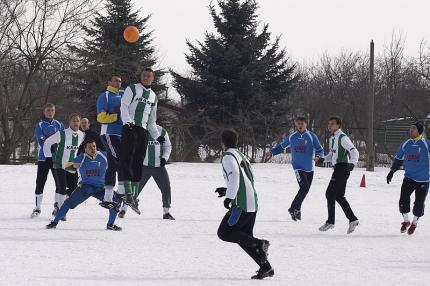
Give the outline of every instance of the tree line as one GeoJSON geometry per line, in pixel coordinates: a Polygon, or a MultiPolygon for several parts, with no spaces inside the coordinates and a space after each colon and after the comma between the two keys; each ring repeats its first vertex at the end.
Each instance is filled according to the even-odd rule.
{"type": "MultiPolygon", "coordinates": [[[[234,127],[241,135],[241,149],[254,161],[262,161],[262,154],[292,129],[295,116],[304,115],[309,118],[310,126],[322,139],[328,137],[325,128],[327,116],[334,114],[343,116],[346,130],[360,147],[365,143],[367,134],[367,96],[369,92],[369,55],[367,51],[343,51],[334,56],[323,54],[318,61],[304,64],[298,63],[289,58],[287,49],[280,45],[280,37],[271,34],[269,24],[263,23],[258,14],[258,2],[253,0],[220,0],[209,5],[208,9],[216,32],[203,34],[201,39],[187,41],[188,50],[185,56],[190,72],[181,74],[171,68],[160,66],[153,40],[153,32],[147,26],[151,19],[144,11],[134,9],[131,0],[0,0],[0,163],[8,163],[16,157],[35,161],[33,128],[41,114],[41,107],[47,102],[55,102],[60,118],[64,120],[69,113],[77,111],[95,121],[95,100],[104,89],[108,78],[114,74],[121,75],[125,86],[137,80],[140,69],[146,66],[155,67],[157,79],[154,89],[160,96],[160,109],[159,120],[173,136],[173,159],[180,161],[202,161],[202,153],[208,162],[220,156],[219,134],[223,127],[234,127]],[[142,36],[137,44],[129,44],[123,40],[122,31],[128,25],[138,26],[142,36]],[[180,102],[172,101],[167,95],[166,74],[173,78],[173,85],[181,97],[180,102]]],[[[375,61],[375,125],[389,119],[405,116],[423,118],[427,116],[430,97],[430,45],[423,40],[416,58],[403,55],[404,37],[394,34],[391,43],[380,50],[375,61]]]]}

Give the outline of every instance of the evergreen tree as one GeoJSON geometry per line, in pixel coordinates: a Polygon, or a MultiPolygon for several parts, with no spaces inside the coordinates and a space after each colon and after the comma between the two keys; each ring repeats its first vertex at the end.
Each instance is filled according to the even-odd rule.
{"type": "MultiPolygon", "coordinates": [[[[76,88],[75,93],[86,102],[91,109],[94,110],[96,98],[104,89],[107,81],[113,74],[120,75],[123,81],[123,88],[132,83],[139,82],[139,74],[143,67],[153,67],[157,64],[157,59],[155,55],[155,49],[152,45],[152,31],[148,31],[147,23],[151,16],[140,18],[139,11],[132,12],[132,7],[131,0],[108,0],[105,6],[106,16],[96,12],[94,19],[90,21],[90,25],[83,28],[86,34],[84,44],[80,47],[75,46],[71,48],[81,63],[81,66],[74,75],[76,81],[76,88]],[[135,43],[127,43],[123,37],[123,30],[130,25],[136,26],[142,34],[139,41],[135,43]]],[[[160,80],[165,72],[161,70],[156,70],[156,81],[153,88],[156,92],[164,89],[164,85],[160,84],[160,80]]]]}
{"type": "Polygon", "coordinates": [[[185,58],[191,67],[191,75],[185,76],[171,71],[174,78],[174,85],[182,96],[187,110],[193,117],[194,124],[191,123],[190,133],[205,139],[199,142],[217,150],[219,144],[218,133],[212,130],[226,127],[234,127],[240,131],[243,145],[251,145],[255,148],[260,145],[266,144],[268,129],[273,132],[280,128],[279,123],[286,118],[286,113],[288,109],[288,97],[294,88],[297,78],[294,74],[294,65],[290,65],[284,49],[279,48],[279,36],[272,44],[268,24],[263,24],[260,30],[257,12],[258,6],[255,0],[219,0],[218,4],[220,13],[212,4],[209,8],[217,33],[213,34],[206,33],[204,42],[199,42],[195,45],[187,41],[190,52],[185,58]],[[203,122],[211,127],[203,126],[203,122]],[[196,113],[199,117],[196,121],[196,113]]]}

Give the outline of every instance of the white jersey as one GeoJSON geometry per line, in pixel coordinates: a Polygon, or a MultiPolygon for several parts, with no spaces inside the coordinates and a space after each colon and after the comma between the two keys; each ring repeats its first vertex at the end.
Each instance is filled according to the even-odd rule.
{"type": "Polygon", "coordinates": [[[230,148],[223,154],[222,161],[223,174],[227,188],[226,197],[233,200],[233,205],[240,207],[244,212],[256,212],[258,209],[258,201],[257,194],[254,187],[254,180],[252,171],[249,162],[243,154],[234,148],[230,148]]]}
{"type": "Polygon", "coordinates": [[[339,163],[351,163],[355,165],[358,163],[359,155],[358,151],[349,138],[341,129],[332,134],[329,140],[329,145],[330,149],[329,154],[325,156],[325,160],[331,162],[333,166],[339,163]]]}
{"type": "Polygon", "coordinates": [[[71,128],[67,128],[67,129],[59,131],[54,134],[47,139],[44,143],[43,147],[44,157],[48,158],[52,157],[51,146],[57,143],[57,146],[54,158],[52,158],[53,162],[53,168],[58,169],[65,169],[68,163],[72,162],[75,158],[80,145],[84,142],[85,133],[79,130],[74,132],[71,128]]]}
{"type": "Polygon", "coordinates": [[[156,167],[160,167],[160,161],[162,157],[168,162],[172,149],[170,140],[167,131],[161,126],[157,125],[158,132],[165,138],[165,142],[161,145],[155,138],[149,137],[148,144],[146,154],[143,165],[147,166],[156,167]]]}
{"type": "Polygon", "coordinates": [[[151,88],[147,89],[142,84],[138,83],[139,84],[133,84],[127,87],[121,99],[121,105],[120,109],[121,113],[121,119],[123,124],[132,123],[149,131],[150,135],[154,138],[158,138],[160,135],[157,129],[156,123],[158,98],[151,88]]]}

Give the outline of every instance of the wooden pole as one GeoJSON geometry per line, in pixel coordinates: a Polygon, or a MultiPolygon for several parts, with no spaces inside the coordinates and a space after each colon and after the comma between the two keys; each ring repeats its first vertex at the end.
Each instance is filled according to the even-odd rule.
{"type": "Polygon", "coordinates": [[[370,44],[370,81],[369,96],[368,103],[369,101],[368,112],[368,130],[366,146],[366,170],[373,172],[375,164],[375,157],[374,134],[374,44],[373,39],[370,44]]]}

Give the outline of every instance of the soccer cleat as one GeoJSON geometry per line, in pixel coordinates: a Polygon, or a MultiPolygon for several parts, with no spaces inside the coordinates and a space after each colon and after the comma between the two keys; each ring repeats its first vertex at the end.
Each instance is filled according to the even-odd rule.
{"type": "Polygon", "coordinates": [[[41,210],[39,209],[34,209],[31,215],[31,219],[32,218],[38,217],[41,213],[41,210]]]}
{"type": "Polygon", "coordinates": [[[53,221],[51,221],[47,226],[46,224],[46,229],[55,229],[57,225],[58,224],[53,221]]]}
{"type": "Polygon", "coordinates": [[[99,203],[100,206],[107,209],[115,209],[113,210],[117,209],[117,205],[113,202],[105,201],[103,201],[99,203]]]}
{"type": "Polygon", "coordinates": [[[112,224],[107,224],[106,230],[107,228],[107,230],[118,231],[122,231],[122,228],[116,225],[112,224]]]}
{"type": "Polygon", "coordinates": [[[411,224],[409,221],[405,221],[401,223],[401,227],[400,231],[401,233],[405,233],[408,229],[411,224]]]}
{"type": "Polygon", "coordinates": [[[268,277],[273,277],[274,275],[274,269],[271,267],[266,268],[262,267],[256,272],[258,273],[250,278],[253,279],[261,280],[268,277]]]}
{"type": "Polygon", "coordinates": [[[417,226],[416,224],[412,223],[409,228],[408,231],[408,235],[412,235],[414,233],[417,226]]]}
{"type": "Polygon", "coordinates": [[[126,213],[126,211],[125,210],[121,210],[118,214],[119,219],[120,218],[124,218],[126,213]]]}
{"type": "Polygon", "coordinates": [[[291,216],[291,218],[293,221],[297,221],[297,219],[295,215],[295,210],[291,209],[288,209],[288,211],[291,216]]]}
{"type": "Polygon", "coordinates": [[[167,213],[163,215],[163,219],[170,220],[175,220],[175,218],[169,213],[167,213]]]}
{"type": "Polygon", "coordinates": [[[54,208],[52,212],[52,216],[54,216],[55,217],[57,213],[59,208],[58,207],[58,203],[54,203],[54,208]]]}
{"type": "Polygon", "coordinates": [[[326,223],[320,227],[319,230],[324,232],[334,228],[335,225],[334,224],[326,223]]]}
{"type": "Polygon", "coordinates": [[[359,225],[359,221],[357,220],[350,222],[349,225],[347,232],[347,234],[349,234],[355,231],[355,228],[359,225]]]}
{"type": "Polygon", "coordinates": [[[297,220],[301,220],[301,211],[299,210],[294,210],[294,215],[296,219],[297,220]]]}

